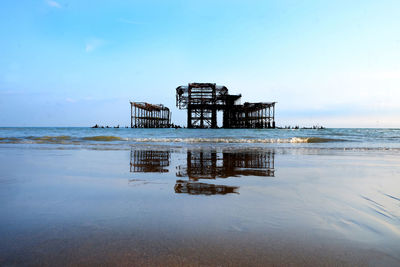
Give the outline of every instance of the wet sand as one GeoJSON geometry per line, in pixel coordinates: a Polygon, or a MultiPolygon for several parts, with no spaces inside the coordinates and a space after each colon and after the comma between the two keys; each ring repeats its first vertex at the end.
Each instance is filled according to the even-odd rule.
{"type": "Polygon", "coordinates": [[[85,266],[262,266],[399,266],[400,259],[400,156],[392,152],[350,151],[311,149],[252,149],[172,148],[146,146],[123,150],[52,149],[0,148],[1,173],[0,178],[0,265],[85,266]]]}
{"type": "Polygon", "coordinates": [[[268,266],[272,265],[285,266],[362,266],[369,265],[396,266],[399,262],[396,258],[374,249],[363,248],[355,244],[348,245],[327,243],[328,241],[303,240],[297,237],[295,241],[285,236],[258,236],[234,233],[230,236],[204,235],[200,237],[185,233],[179,237],[166,234],[146,233],[138,233],[134,232],[124,233],[114,230],[110,232],[103,229],[92,229],[87,227],[86,232],[78,234],[72,230],[57,232],[52,232],[52,238],[49,233],[29,235],[38,242],[25,242],[24,237],[18,240],[26,245],[16,244],[20,252],[13,252],[2,259],[4,264],[11,265],[80,266],[174,266],[268,266]]]}

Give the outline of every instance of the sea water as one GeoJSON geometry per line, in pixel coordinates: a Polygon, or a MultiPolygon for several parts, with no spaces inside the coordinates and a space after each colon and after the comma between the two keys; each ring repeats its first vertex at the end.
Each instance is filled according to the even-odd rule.
{"type": "Polygon", "coordinates": [[[332,148],[396,149],[400,148],[400,129],[331,128],[325,129],[142,129],[120,128],[85,128],[73,127],[63,128],[29,127],[11,128],[0,128],[0,144],[35,144],[88,146],[95,145],[115,145],[127,147],[131,145],[147,143],[148,144],[178,145],[197,144],[235,144],[239,145],[256,144],[256,146],[269,147],[309,147],[332,148]]]}

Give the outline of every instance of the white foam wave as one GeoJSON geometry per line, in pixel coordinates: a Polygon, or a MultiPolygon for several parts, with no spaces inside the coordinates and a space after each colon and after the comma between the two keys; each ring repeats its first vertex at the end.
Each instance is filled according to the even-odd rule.
{"type": "Polygon", "coordinates": [[[134,138],[128,140],[130,141],[136,142],[163,143],[318,143],[343,141],[345,140],[333,139],[322,138],[316,137],[295,137],[291,138],[276,138],[258,139],[254,139],[222,138],[134,138]]]}

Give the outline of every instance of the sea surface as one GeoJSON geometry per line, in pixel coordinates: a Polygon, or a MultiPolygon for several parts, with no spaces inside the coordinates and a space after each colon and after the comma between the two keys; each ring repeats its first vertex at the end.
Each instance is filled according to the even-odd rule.
{"type": "Polygon", "coordinates": [[[305,147],[331,148],[388,149],[396,150],[400,148],[400,129],[333,128],[329,129],[142,129],[120,128],[83,128],[75,127],[63,128],[31,127],[11,128],[0,128],[0,144],[22,144],[26,145],[37,144],[90,147],[95,145],[126,148],[131,145],[142,144],[174,145],[183,146],[195,144],[206,145],[232,144],[236,147],[241,146],[246,147],[250,145],[264,147],[286,147],[290,148],[305,147]]]}
{"type": "Polygon", "coordinates": [[[0,128],[0,266],[270,266],[400,266],[400,129],[221,129],[39,128],[0,128]]]}

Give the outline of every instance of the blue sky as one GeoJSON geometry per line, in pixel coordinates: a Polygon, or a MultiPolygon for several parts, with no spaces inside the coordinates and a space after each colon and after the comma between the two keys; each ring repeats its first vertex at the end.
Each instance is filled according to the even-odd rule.
{"type": "Polygon", "coordinates": [[[243,93],[242,102],[277,101],[277,125],[311,125],[318,124],[330,127],[400,127],[400,1],[340,1],[277,1],[207,1],[148,1],[19,0],[2,0],[0,12],[0,126],[90,126],[95,124],[112,125],[130,125],[130,101],[144,101],[164,104],[172,109],[174,122],[184,125],[186,113],[175,108],[175,87],[191,82],[214,82],[228,87],[231,93],[243,93]]]}

